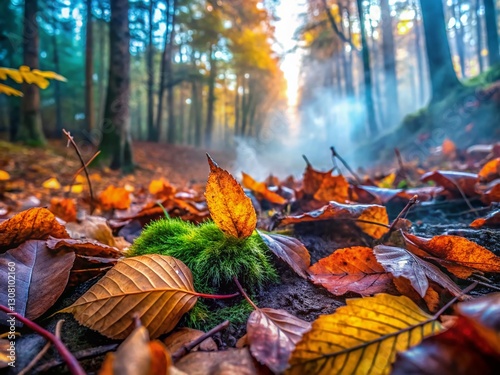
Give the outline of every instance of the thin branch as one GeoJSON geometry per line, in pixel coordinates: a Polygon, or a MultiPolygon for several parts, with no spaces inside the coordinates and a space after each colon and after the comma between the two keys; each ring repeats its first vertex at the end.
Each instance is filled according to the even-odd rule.
{"type": "Polygon", "coordinates": [[[14,317],[25,325],[51,342],[56,348],[66,363],[70,372],[74,375],[86,375],[86,373],[72,354],[63,343],[60,339],[50,332],[46,330],[37,324],[17,313],[12,311],[7,307],[0,304],[0,310],[4,312],[9,316],[14,317]]]}
{"type": "Polygon", "coordinates": [[[340,161],[344,166],[351,174],[355,179],[359,185],[362,185],[363,183],[359,176],[358,176],[343,158],[338,154],[333,146],[329,148],[330,149],[332,153],[332,157],[335,157],[339,159],[340,161]]]}
{"type": "Polygon", "coordinates": [[[323,5],[325,13],[326,13],[330,24],[333,30],[338,37],[345,43],[349,44],[352,48],[355,51],[359,53],[360,52],[351,39],[347,38],[344,33],[340,30],[331,12],[329,6],[328,8],[327,0],[322,0],[323,5]]]}
{"type": "Polygon", "coordinates": [[[81,172],[84,171],[85,167],[88,167],[102,151],[99,150],[86,162],[84,166],[80,167],[74,175],[69,187],[68,191],[66,193],[66,197],[68,197],[76,180],[76,179],[81,172]]]}
{"type": "Polygon", "coordinates": [[[258,310],[259,309],[257,305],[251,300],[242,287],[239,281],[236,276],[232,278],[234,281],[241,293],[250,305],[256,310],[258,310]]]}

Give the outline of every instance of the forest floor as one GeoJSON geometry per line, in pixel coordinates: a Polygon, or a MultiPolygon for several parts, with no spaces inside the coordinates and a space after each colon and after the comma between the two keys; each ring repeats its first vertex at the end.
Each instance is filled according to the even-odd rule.
{"type": "MultiPolygon", "coordinates": [[[[160,191],[155,190],[154,194],[161,194],[172,185],[180,195],[166,200],[175,202],[172,207],[164,203],[169,214],[197,222],[207,219],[201,198],[209,172],[205,151],[191,147],[171,146],[139,142],[135,146],[135,161],[139,167],[134,175],[123,176],[106,168],[90,168],[95,199],[105,200],[101,193],[111,185],[125,188],[137,199],[138,207],[132,208],[106,210],[103,202],[93,214],[107,218],[115,236],[123,236],[130,242],[141,233],[143,225],[153,218],[161,217],[156,210],[152,215],[142,197],[153,194],[151,182],[164,177],[165,183],[160,191]],[[197,196],[189,209],[174,206],[188,195],[197,196]],[[140,226],[128,231],[138,221],[140,226]]],[[[412,190],[396,188],[409,182],[411,173],[417,173],[418,166],[408,166],[406,181],[402,181],[402,171],[389,168],[384,176],[365,180],[376,190],[370,190],[370,202],[364,202],[358,186],[349,179],[350,189],[357,192],[358,203],[369,204],[382,203],[389,214],[389,220],[393,221],[409,199],[405,193],[412,194],[420,192],[424,202],[415,205],[407,217],[413,223],[409,231],[415,235],[427,238],[444,235],[464,237],[500,257],[500,231],[493,226],[470,227],[471,221],[496,211],[499,207],[493,202],[485,202],[485,195],[477,194],[466,199],[440,178],[434,179],[436,187],[423,183],[412,190]],[[433,196],[425,198],[431,188],[433,196]]],[[[52,207],[51,200],[65,196],[76,201],[77,210],[89,211],[88,189],[84,178],[76,181],[83,186],[81,192],[64,194],[64,186],[68,186],[81,165],[73,150],[61,142],[53,142],[45,149],[31,149],[0,141],[0,171],[6,171],[10,176],[7,187],[0,191],[0,223],[17,213],[33,207],[52,207]]],[[[320,315],[331,314],[349,298],[360,296],[352,290],[342,295],[336,295],[296,273],[287,265],[272,254],[272,261],[278,272],[281,281],[266,286],[252,296],[257,306],[284,310],[296,317],[308,322],[316,320],[320,315]]],[[[339,250],[358,246],[370,248],[377,244],[377,239],[371,238],[350,223],[340,220],[327,220],[307,222],[298,219],[295,227],[287,226],[281,233],[291,234],[306,246],[313,264],[339,250]]],[[[95,331],[80,325],[71,314],[64,314],[61,336],[71,352],[75,354],[88,373],[95,373],[101,367],[106,351],[113,350],[120,341],[108,339],[95,331]]],[[[322,207],[324,199],[316,199],[317,194],[304,193],[307,181],[281,182],[277,191],[283,196],[295,190],[296,200],[290,202],[286,211],[298,214],[322,207]]],[[[48,316],[73,303],[100,279],[94,278],[67,289],[58,300],[37,322],[52,333],[61,315],[48,316]]],[[[16,365],[18,369],[26,366],[45,344],[45,340],[37,334],[23,328],[21,337],[17,339],[18,356],[16,365]]],[[[484,163],[477,161],[460,162],[456,155],[461,153],[449,145],[443,145],[444,154],[434,159],[432,167],[426,163],[429,172],[441,167],[479,172],[484,163]]],[[[277,215],[282,217],[287,213],[263,198],[269,192],[257,189],[251,193],[255,207],[261,207],[259,228],[270,229],[277,215]]],[[[213,337],[220,351],[235,347],[246,330],[246,321],[240,321],[231,325],[229,329],[213,337]]],[[[68,373],[56,351],[52,347],[30,373],[68,373]]],[[[222,167],[228,168],[235,157],[231,153],[209,152],[222,167]]],[[[439,295],[437,305],[441,306],[452,297],[447,290],[433,285],[439,295]]],[[[233,305],[233,302],[211,302],[207,304],[218,321],[217,309],[233,305]]],[[[461,175],[452,182],[465,188],[475,176],[461,175]]],[[[483,285],[475,288],[469,296],[488,295],[493,290],[483,285]]],[[[314,174],[313,181],[326,176],[308,166],[304,179],[310,178],[310,173],[314,174]]],[[[461,290],[472,283],[449,274],[461,290]]],[[[176,364],[181,369],[188,369],[190,356],[186,356],[176,364]]],[[[499,273],[489,278],[494,289],[500,287],[499,273]]],[[[490,161],[499,160],[493,145],[490,161]]],[[[235,291],[234,286],[220,292],[228,294],[235,291]]],[[[418,305],[425,309],[426,301],[420,300],[418,305]]],[[[327,190],[336,196],[338,190],[327,190]]],[[[273,185],[271,178],[266,186],[273,185]]],[[[202,330],[213,328],[207,325],[202,330]]]]}

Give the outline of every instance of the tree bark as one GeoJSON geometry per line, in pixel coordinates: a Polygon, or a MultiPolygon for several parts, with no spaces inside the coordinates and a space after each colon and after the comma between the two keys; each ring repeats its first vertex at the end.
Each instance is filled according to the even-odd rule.
{"type": "Polygon", "coordinates": [[[363,1],[361,0],[356,0],[359,15],[362,49],[362,59],[364,83],[364,91],[368,128],[369,135],[372,136],[376,135],[378,131],[378,127],[376,121],[375,112],[372,89],[372,81],[369,49],[366,35],[365,16],[362,5],[363,1]]]}
{"type": "Polygon", "coordinates": [[[149,26],[148,35],[148,45],[146,55],[146,64],[148,77],[147,82],[147,139],[152,142],[157,140],[157,133],[155,128],[154,119],[154,93],[153,89],[154,85],[154,63],[153,59],[154,57],[153,34],[153,20],[154,4],[154,0],[149,0],[148,15],[149,26]]]}
{"type": "Polygon", "coordinates": [[[382,42],[383,64],[383,68],[385,80],[384,94],[385,110],[385,117],[391,124],[399,121],[400,119],[399,103],[398,98],[398,83],[396,67],[395,46],[393,31],[393,24],[388,0],[380,0],[382,29],[382,42]]]}
{"type": "MultiPolygon", "coordinates": [[[[54,80],[54,98],[55,102],[56,122],[56,132],[58,138],[62,136],[63,123],[62,122],[62,115],[61,92],[61,88],[59,80],[54,80]]],[[[55,32],[58,28],[57,18],[54,13],[53,14],[52,24],[54,29],[51,37],[52,41],[53,51],[53,57],[54,71],[60,74],[59,54],[57,36],[55,32]]],[[[53,12],[56,10],[53,8],[53,12]]]]}
{"type": "Polygon", "coordinates": [[[177,0],[172,0],[171,21],[171,27],[169,35],[168,54],[166,64],[166,76],[168,84],[167,91],[167,109],[168,113],[167,132],[167,142],[171,144],[175,144],[176,132],[176,127],[174,107],[173,63],[172,65],[174,44],[175,28],[176,14],[177,0]]]}
{"type": "MultiPolygon", "coordinates": [[[[415,30],[414,28],[415,36],[415,51],[417,63],[417,69],[419,89],[419,101],[417,107],[421,107],[424,103],[425,97],[425,90],[424,69],[424,61],[422,52],[421,31],[422,33],[421,27],[421,23],[417,18],[415,21],[415,30]]],[[[416,2],[412,4],[416,14],[418,14],[418,8],[416,2]]]]}
{"type": "Polygon", "coordinates": [[[195,133],[194,142],[197,147],[201,146],[202,140],[202,109],[201,107],[202,103],[200,99],[200,94],[197,80],[193,80],[192,85],[192,102],[191,104],[192,116],[194,120],[195,130],[194,135],[195,133]]]}
{"type": "Polygon", "coordinates": [[[215,84],[217,72],[216,63],[214,56],[214,46],[211,44],[209,52],[209,58],[210,70],[208,84],[207,110],[206,118],[205,139],[205,145],[208,149],[212,146],[212,139],[214,127],[214,115],[215,93],[215,84]]]}
{"type": "Polygon", "coordinates": [[[485,13],[486,29],[487,35],[488,55],[489,65],[491,66],[496,64],[500,62],[500,57],[499,42],[497,16],[495,4],[495,0],[484,0],[485,13]]]}
{"type": "Polygon", "coordinates": [[[455,20],[455,41],[457,52],[459,59],[461,77],[464,78],[466,77],[466,62],[464,40],[464,31],[461,19],[462,14],[461,10],[462,0],[457,0],[456,4],[454,4],[453,8],[453,12],[455,20]]]}
{"type": "Polygon", "coordinates": [[[461,86],[453,67],[446,28],[443,5],[441,1],[431,0],[421,0],[421,5],[425,36],[427,57],[431,82],[432,94],[431,102],[435,102],[444,98],[451,90],[455,90],[461,86]]]}
{"type": "Polygon", "coordinates": [[[86,35],[85,58],[85,117],[88,132],[90,133],[94,127],[94,114],[93,91],[93,39],[92,16],[92,0],[87,0],[87,14],[86,35]]]}
{"type": "Polygon", "coordinates": [[[168,56],[169,50],[168,46],[169,42],[168,36],[169,34],[170,10],[171,0],[168,0],[167,3],[165,12],[166,20],[166,27],[164,41],[164,47],[161,58],[160,69],[160,79],[158,95],[158,101],[156,123],[157,141],[159,141],[161,136],[161,128],[163,116],[163,103],[164,93],[166,85],[167,79],[167,73],[166,68],[169,55],[168,56]]]}
{"type": "MultiPolygon", "coordinates": [[[[98,92],[99,98],[99,104],[98,121],[100,127],[103,121],[104,116],[105,96],[105,60],[106,62],[105,53],[105,21],[104,16],[99,23],[99,53],[100,59],[98,76],[99,78],[98,92]]],[[[104,15],[104,10],[103,1],[101,0],[100,4],[101,6],[101,14],[104,15]]]]}
{"type": "Polygon", "coordinates": [[[479,12],[481,3],[479,2],[482,0],[476,0],[475,3],[475,10],[474,10],[476,22],[476,49],[479,68],[481,74],[484,70],[484,65],[482,56],[483,34],[481,18],[479,12]]]}
{"type": "MultiPolygon", "coordinates": [[[[20,127],[17,135],[17,139],[28,144],[35,146],[42,146],[46,144],[46,140],[43,132],[41,115],[40,110],[40,95],[39,88],[33,84],[23,83],[23,95],[21,108],[22,112],[22,118],[20,127]]],[[[38,12],[38,5],[37,0],[25,0],[24,13],[23,44],[23,64],[33,69],[39,69],[39,38],[38,25],[36,17],[38,12]]]]}
{"type": "Polygon", "coordinates": [[[130,129],[129,101],[130,97],[130,53],[129,49],[130,41],[128,17],[129,0],[111,0],[111,18],[109,28],[109,39],[110,43],[109,56],[108,86],[107,90],[104,121],[102,128],[102,139],[99,147],[103,158],[111,158],[111,168],[129,172],[133,169],[133,162],[130,129]]]}

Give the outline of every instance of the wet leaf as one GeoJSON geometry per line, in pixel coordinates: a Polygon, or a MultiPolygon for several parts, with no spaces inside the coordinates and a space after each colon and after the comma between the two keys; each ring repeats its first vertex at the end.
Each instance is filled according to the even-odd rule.
{"type": "Polygon", "coordinates": [[[306,279],[308,278],[307,271],[310,265],[310,254],[303,244],[298,240],[292,237],[276,234],[266,234],[258,230],[259,234],[268,247],[275,255],[286,263],[300,276],[306,279]]]}
{"type": "Polygon", "coordinates": [[[276,193],[269,190],[265,183],[256,181],[249,175],[243,172],[242,173],[243,178],[242,183],[243,187],[253,191],[255,193],[259,194],[266,200],[274,204],[283,205],[287,203],[287,200],[276,193]]]}
{"type": "Polygon", "coordinates": [[[110,338],[123,339],[133,330],[133,317],[136,313],[153,338],[172,330],[184,314],[192,308],[198,299],[194,292],[191,271],[180,261],[171,257],[153,254],[123,259],[72,305],[59,312],[72,312],[76,319],[82,324],[110,338]]]}
{"type": "Polygon", "coordinates": [[[473,221],[470,225],[470,226],[474,228],[489,227],[495,228],[500,227],[500,210],[496,210],[489,213],[486,217],[477,219],[473,221]]]}
{"type": "Polygon", "coordinates": [[[303,334],[311,328],[311,324],[296,317],[283,310],[279,310],[268,308],[260,308],[252,312],[247,322],[247,339],[252,355],[263,364],[267,366],[276,373],[280,373],[286,369],[289,358],[297,343],[301,338],[303,334]]]}
{"type": "Polygon", "coordinates": [[[335,201],[341,203],[345,203],[348,198],[349,185],[346,179],[342,175],[336,176],[329,174],[324,178],[322,183],[319,188],[314,195],[314,199],[321,201],[335,201]]]}
{"type": "Polygon", "coordinates": [[[250,236],[256,228],[257,220],[257,216],[250,198],[246,196],[242,188],[230,173],[219,167],[207,154],[210,170],[205,195],[210,213],[213,220],[222,231],[229,235],[239,238],[245,238],[250,236]]]}
{"type": "Polygon", "coordinates": [[[429,172],[423,175],[420,179],[424,182],[432,181],[461,198],[460,189],[467,197],[475,196],[477,195],[475,188],[478,176],[475,174],[463,172],[445,171],[432,171],[434,172],[429,172]]]}
{"type": "Polygon", "coordinates": [[[306,222],[325,220],[344,220],[353,221],[357,220],[355,223],[359,228],[369,235],[375,238],[379,238],[388,231],[387,227],[389,222],[387,212],[385,207],[377,205],[346,205],[334,202],[330,202],[329,204],[317,210],[300,215],[294,216],[287,216],[280,220],[279,225],[281,226],[306,222]]]}
{"type": "Polygon", "coordinates": [[[117,209],[123,210],[129,208],[131,201],[130,196],[130,192],[124,188],[120,187],[116,187],[110,184],[104,191],[99,194],[99,201],[104,210],[117,209]]]}
{"type": "Polygon", "coordinates": [[[372,249],[367,247],[357,247],[357,246],[337,250],[329,256],[320,260],[309,269],[312,281],[316,284],[320,284],[333,294],[338,296],[343,295],[349,292],[354,292],[364,296],[390,291],[393,287],[391,277],[377,261],[372,249]]]}
{"type": "MultiPolygon", "coordinates": [[[[9,273],[15,277],[16,288],[15,293],[15,307],[17,312],[32,320],[37,318],[50,309],[63,292],[66,287],[75,258],[75,253],[65,251],[59,252],[50,250],[42,240],[28,240],[18,247],[10,250],[0,255],[0,284],[4,286],[10,285],[8,281],[9,269],[14,264],[14,271],[9,273]]],[[[0,303],[7,307],[8,293],[7,287],[0,289],[0,303]]]]}
{"type": "Polygon", "coordinates": [[[312,329],[304,334],[303,338],[297,345],[290,360],[291,367],[285,374],[338,374],[342,373],[359,374],[388,374],[397,352],[405,350],[409,347],[418,344],[424,337],[435,333],[441,329],[439,323],[422,311],[408,298],[404,296],[397,297],[385,294],[380,294],[373,297],[347,300],[347,306],[339,307],[334,314],[320,316],[312,325],[312,329]]]}
{"type": "Polygon", "coordinates": [[[414,288],[423,299],[426,295],[429,284],[428,279],[432,280],[446,289],[449,290],[452,295],[457,296],[461,295],[461,289],[447,276],[436,266],[421,259],[404,248],[383,245],[379,245],[374,247],[373,251],[379,263],[383,266],[386,271],[391,273],[395,277],[403,277],[409,280],[414,288]]]}
{"type": "Polygon", "coordinates": [[[32,208],[16,215],[0,224],[0,253],[6,251],[7,249],[16,247],[26,241],[31,239],[36,240],[41,240],[46,239],[50,236],[57,238],[70,238],[64,227],[59,223],[54,215],[48,210],[44,208],[32,208]]]}

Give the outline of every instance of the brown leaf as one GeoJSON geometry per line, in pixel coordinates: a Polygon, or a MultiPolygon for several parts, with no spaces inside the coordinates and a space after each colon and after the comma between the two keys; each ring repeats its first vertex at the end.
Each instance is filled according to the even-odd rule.
{"type": "Polygon", "coordinates": [[[471,227],[476,228],[487,227],[491,227],[495,228],[500,227],[500,210],[496,210],[489,213],[486,217],[477,219],[473,221],[470,225],[471,227]]]}
{"type": "Polygon", "coordinates": [[[71,312],[80,323],[110,338],[125,338],[133,329],[133,316],[137,314],[153,338],[172,330],[184,314],[192,308],[196,302],[197,297],[194,291],[191,271],[180,261],[171,257],[154,254],[123,259],[73,304],[59,312],[71,312]]]}
{"type": "Polygon", "coordinates": [[[113,247],[117,247],[111,229],[108,225],[105,218],[96,216],[87,216],[85,219],[78,223],[77,222],[67,223],[66,228],[72,238],[77,239],[91,239],[96,240],[101,243],[113,247]]]}
{"type": "Polygon", "coordinates": [[[86,239],[88,240],[66,239],[57,239],[51,237],[46,241],[48,248],[54,250],[63,249],[67,250],[71,250],[80,255],[95,257],[112,258],[121,258],[124,254],[116,248],[111,246],[105,245],[97,241],[86,239]]]}
{"type": "Polygon", "coordinates": [[[75,202],[73,199],[65,198],[57,198],[55,197],[51,199],[49,209],[53,214],[65,221],[68,222],[76,221],[77,216],[77,212],[75,202]]]}
{"type": "Polygon", "coordinates": [[[341,203],[345,203],[348,198],[349,185],[346,179],[342,175],[336,176],[329,174],[323,180],[318,190],[314,194],[314,199],[321,201],[335,201],[341,203]]]}
{"type": "Polygon", "coordinates": [[[475,186],[477,181],[478,176],[475,174],[463,172],[445,171],[432,171],[434,172],[429,172],[423,175],[420,179],[424,182],[432,181],[461,198],[460,190],[468,197],[476,196],[475,186]]]}
{"type": "Polygon", "coordinates": [[[478,174],[480,181],[484,183],[488,183],[498,178],[500,178],[500,158],[496,158],[486,163],[483,167],[478,174]]]}
{"type": "Polygon", "coordinates": [[[277,310],[269,308],[262,308],[253,311],[250,316],[247,322],[247,338],[252,355],[263,364],[267,366],[275,373],[280,373],[286,369],[289,358],[297,343],[301,338],[303,334],[311,328],[311,324],[296,317],[283,310],[277,310]]]}
{"type": "Polygon", "coordinates": [[[410,200],[414,196],[409,194],[402,189],[395,189],[383,188],[372,186],[357,185],[352,187],[355,194],[354,199],[361,203],[367,203],[386,204],[393,199],[398,198],[406,202],[410,200]]]}
{"type": "Polygon", "coordinates": [[[390,291],[393,287],[391,277],[377,261],[371,248],[357,246],[337,250],[329,256],[320,260],[309,269],[312,281],[316,284],[320,284],[333,294],[338,296],[343,295],[349,292],[354,292],[364,296],[390,291]]]}
{"type": "Polygon", "coordinates": [[[242,183],[243,187],[253,191],[255,193],[259,194],[266,200],[274,204],[283,205],[287,203],[287,200],[276,193],[269,190],[265,183],[256,181],[249,175],[243,172],[242,173],[243,178],[242,183]]]}
{"type": "MultiPolygon", "coordinates": [[[[10,250],[0,255],[0,284],[6,287],[0,290],[0,303],[7,307],[8,303],[8,290],[7,285],[11,285],[10,280],[15,276],[15,308],[17,312],[31,320],[36,319],[48,310],[58,299],[66,287],[75,256],[74,252],[58,252],[49,250],[45,245],[45,241],[35,240],[29,240],[18,247],[10,250]]],[[[0,314],[4,319],[3,313],[0,314]]]]}
{"type": "Polygon", "coordinates": [[[479,245],[460,236],[444,235],[436,236],[431,239],[427,239],[405,233],[405,237],[422,249],[438,259],[443,260],[440,264],[458,277],[463,277],[463,266],[470,269],[485,272],[496,273],[500,272],[500,258],[490,251],[479,245]],[[459,265],[459,269],[455,268],[453,263],[459,265]]]}
{"type": "Polygon", "coordinates": [[[0,224],[0,253],[4,252],[9,249],[16,247],[28,240],[42,240],[46,239],[50,236],[57,238],[70,238],[64,227],[59,223],[54,215],[48,210],[44,208],[31,208],[16,215],[0,224]]]}
{"type": "Polygon", "coordinates": [[[242,188],[230,173],[218,166],[207,153],[210,170],[205,195],[208,207],[213,220],[222,231],[229,235],[239,238],[245,238],[250,236],[256,228],[257,220],[257,216],[250,198],[246,196],[242,188]]]}
{"type": "Polygon", "coordinates": [[[99,194],[99,201],[101,205],[104,210],[117,209],[123,210],[129,208],[131,201],[130,196],[130,192],[124,188],[120,187],[116,187],[110,184],[104,191],[99,194]]]}
{"type": "Polygon", "coordinates": [[[393,277],[393,282],[396,288],[399,293],[408,297],[416,303],[422,308],[426,308],[432,313],[437,312],[441,304],[441,300],[440,295],[435,288],[440,288],[437,284],[431,281],[424,297],[422,298],[413,287],[408,279],[401,277],[393,277]]]}
{"type": "MultiPolygon", "coordinates": [[[[167,336],[163,341],[168,350],[173,353],[205,334],[203,331],[193,329],[185,327],[183,327],[176,330],[167,336]]],[[[191,352],[200,350],[205,351],[217,351],[218,349],[217,345],[214,340],[210,336],[201,343],[192,349],[191,348],[191,352]]]]}
{"type": "Polygon", "coordinates": [[[286,263],[300,276],[306,279],[308,278],[307,271],[310,266],[310,254],[303,244],[298,240],[292,237],[276,234],[266,234],[258,230],[259,234],[268,247],[275,255],[286,263]]]}
{"type": "Polygon", "coordinates": [[[393,277],[403,277],[409,280],[414,288],[423,299],[426,295],[429,284],[428,279],[432,280],[443,287],[450,291],[452,295],[457,296],[462,295],[461,290],[453,281],[434,265],[419,258],[404,248],[382,245],[376,245],[373,250],[377,260],[384,268],[388,272],[392,273],[393,277]]]}
{"type": "Polygon", "coordinates": [[[387,212],[385,207],[377,205],[346,205],[334,202],[330,202],[329,204],[317,210],[296,216],[287,216],[280,220],[279,225],[281,226],[306,222],[325,220],[358,220],[355,223],[359,228],[369,235],[375,238],[379,238],[388,231],[388,224],[389,222],[387,212]],[[372,222],[381,224],[383,225],[372,224],[372,222]]]}
{"type": "Polygon", "coordinates": [[[304,193],[310,195],[314,195],[318,191],[322,184],[324,180],[327,176],[331,175],[333,169],[326,172],[322,172],[315,170],[308,162],[303,178],[303,189],[304,193]]]}

